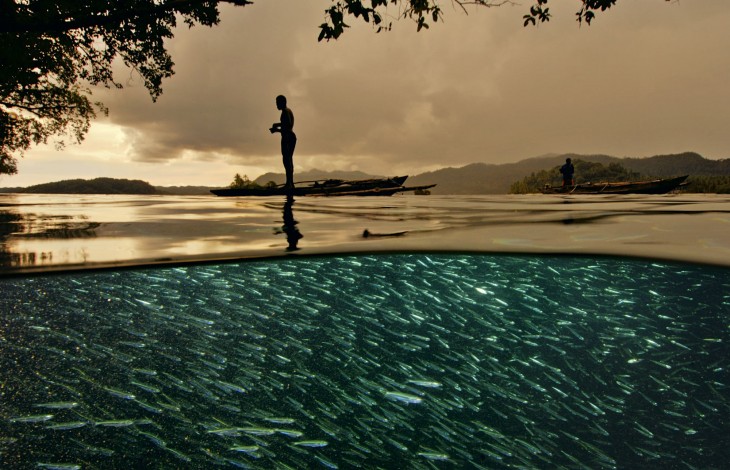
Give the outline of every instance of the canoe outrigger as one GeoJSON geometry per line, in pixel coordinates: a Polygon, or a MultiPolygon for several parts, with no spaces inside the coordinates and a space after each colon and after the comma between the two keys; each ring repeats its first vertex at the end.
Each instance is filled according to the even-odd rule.
{"type": "Polygon", "coordinates": [[[402,185],[408,177],[407,175],[388,178],[356,180],[331,179],[297,182],[293,189],[287,189],[282,185],[270,187],[240,188],[227,188],[210,190],[214,194],[222,197],[243,196],[268,196],[285,195],[304,196],[308,195],[315,196],[388,196],[400,192],[423,190],[436,186],[430,185],[407,187],[402,185]]]}
{"type": "Polygon", "coordinates": [[[665,194],[687,184],[685,181],[688,177],[688,174],[680,177],[647,181],[631,182],[619,182],[583,183],[571,186],[555,187],[548,185],[541,189],[542,194],[665,194]]]}

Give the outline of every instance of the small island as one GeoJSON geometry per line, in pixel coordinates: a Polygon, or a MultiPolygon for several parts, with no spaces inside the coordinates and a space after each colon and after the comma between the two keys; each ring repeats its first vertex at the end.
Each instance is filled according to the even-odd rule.
{"type": "Polygon", "coordinates": [[[159,194],[158,190],[153,186],[146,182],[141,180],[117,179],[113,178],[96,178],[91,180],[78,179],[65,180],[35,185],[24,188],[16,188],[16,192],[22,193],[43,194],[141,194],[145,195],[154,194],[159,194]]]}
{"type": "Polygon", "coordinates": [[[35,185],[26,187],[0,188],[0,193],[43,194],[90,194],[137,195],[208,195],[210,188],[202,186],[184,186],[162,187],[154,186],[146,181],[103,177],[91,179],[72,179],[35,185]]]}

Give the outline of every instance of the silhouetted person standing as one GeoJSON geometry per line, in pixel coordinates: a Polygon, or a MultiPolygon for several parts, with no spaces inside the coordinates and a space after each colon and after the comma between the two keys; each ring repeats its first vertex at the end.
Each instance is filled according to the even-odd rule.
{"type": "Polygon", "coordinates": [[[293,156],[297,140],[295,133],[293,132],[294,120],[294,116],[291,110],[287,106],[286,96],[280,95],[276,97],[276,108],[281,111],[280,122],[274,123],[270,129],[271,133],[281,132],[281,150],[286,177],[285,187],[289,189],[294,188],[293,175],[294,171],[293,156]]]}
{"type": "Polygon", "coordinates": [[[563,187],[568,186],[572,186],[574,183],[573,179],[574,171],[574,167],[572,163],[570,158],[567,158],[565,163],[559,170],[563,177],[563,187]]]}

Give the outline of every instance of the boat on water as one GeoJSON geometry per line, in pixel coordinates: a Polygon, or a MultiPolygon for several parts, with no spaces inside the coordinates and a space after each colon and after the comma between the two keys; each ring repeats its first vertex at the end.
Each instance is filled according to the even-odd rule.
{"type": "Polygon", "coordinates": [[[571,186],[555,187],[548,185],[541,189],[542,194],[665,194],[687,184],[685,181],[688,177],[688,175],[678,177],[645,181],[629,182],[615,182],[583,183],[571,186]]]}
{"type": "Polygon", "coordinates": [[[312,196],[390,196],[397,193],[406,192],[412,192],[424,194],[431,194],[425,191],[436,186],[436,184],[429,184],[431,185],[411,186],[410,187],[402,186],[387,188],[382,188],[378,187],[370,189],[359,190],[347,192],[340,192],[320,194],[309,194],[312,196]]]}
{"type": "Polygon", "coordinates": [[[430,189],[436,185],[430,185],[407,187],[403,186],[408,176],[406,175],[387,178],[383,178],[356,180],[331,179],[296,182],[294,188],[287,188],[283,185],[267,187],[229,188],[216,189],[210,190],[213,194],[224,197],[247,196],[272,196],[283,195],[306,196],[389,196],[399,192],[403,192],[430,189]]]}

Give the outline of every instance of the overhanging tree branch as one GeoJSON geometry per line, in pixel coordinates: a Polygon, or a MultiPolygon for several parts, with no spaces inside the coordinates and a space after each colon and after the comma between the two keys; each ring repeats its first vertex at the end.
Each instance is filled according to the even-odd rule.
{"type": "Polygon", "coordinates": [[[127,20],[143,17],[153,18],[161,14],[179,11],[184,12],[194,6],[209,5],[216,5],[220,3],[226,3],[238,6],[253,4],[251,0],[168,0],[162,3],[148,5],[130,9],[124,8],[116,11],[100,10],[96,12],[80,11],[75,13],[84,16],[71,17],[58,16],[54,18],[35,19],[24,15],[17,10],[13,12],[4,12],[3,17],[0,17],[0,33],[56,33],[94,27],[104,27],[119,24],[127,20]]]}

